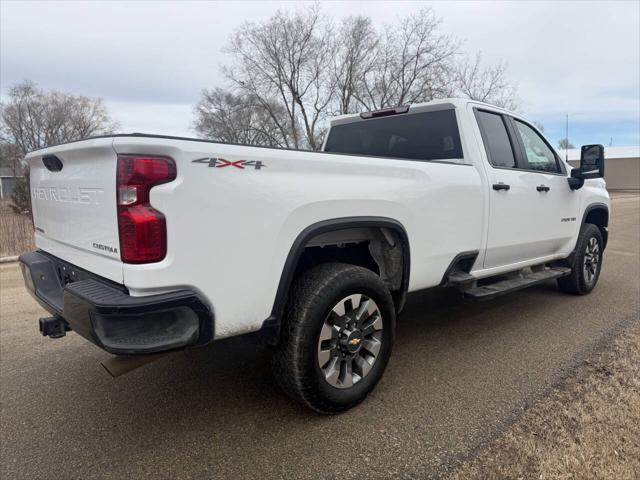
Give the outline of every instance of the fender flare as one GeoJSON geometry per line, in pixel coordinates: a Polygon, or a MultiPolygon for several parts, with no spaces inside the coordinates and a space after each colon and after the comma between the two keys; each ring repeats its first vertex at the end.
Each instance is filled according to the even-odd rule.
{"type": "Polygon", "coordinates": [[[609,220],[609,209],[607,205],[603,203],[597,202],[588,205],[584,210],[578,233],[578,237],[576,239],[576,244],[571,252],[563,261],[571,265],[573,264],[574,257],[576,253],[577,245],[579,240],[579,236],[583,226],[586,224],[586,220],[589,213],[594,210],[604,210],[606,214],[606,225],[601,231],[603,239],[603,250],[605,249],[607,244],[608,238],[608,231],[607,231],[609,220]]]}
{"type": "Polygon", "coordinates": [[[608,241],[608,227],[610,215],[609,209],[607,205],[603,203],[597,202],[588,205],[585,209],[580,226],[580,229],[586,223],[586,219],[590,212],[594,210],[604,210],[606,214],[606,222],[602,233],[603,239],[603,250],[606,246],[608,241]]]}
{"type": "Polygon", "coordinates": [[[401,288],[393,298],[397,303],[396,309],[401,310],[408,288],[410,269],[410,247],[407,233],[403,225],[398,221],[387,217],[363,216],[361,217],[344,217],[324,220],[313,224],[304,229],[296,238],[291,247],[284,264],[270,317],[264,321],[263,328],[270,328],[275,327],[279,331],[280,322],[283,316],[289,290],[293,281],[295,270],[307,243],[315,236],[332,231],[356,228],[376,227],[387,228],[398,234],[403,248],[403,275],[401,288]]]}

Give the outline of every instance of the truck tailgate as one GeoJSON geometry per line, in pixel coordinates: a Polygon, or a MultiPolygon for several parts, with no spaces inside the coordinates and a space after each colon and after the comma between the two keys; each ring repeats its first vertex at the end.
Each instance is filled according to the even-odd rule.
{"type": "Polygon", "coordinates": [[[116,180],[117,156],[112,147],[113,138],[107,137],[71,143],[33,152],[27,156],[30,172],[31,192],[36,246],[68,262],[114,281],[122,283],[122,263],[120,259],[116,197],[116,180]]]}

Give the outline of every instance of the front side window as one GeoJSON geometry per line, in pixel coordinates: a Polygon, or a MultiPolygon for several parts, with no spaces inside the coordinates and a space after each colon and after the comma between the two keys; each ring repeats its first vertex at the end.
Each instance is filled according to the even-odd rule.
{"type": "Polygon", "coordinates": [[[324,150],[328,152],[425,161],[462,159],[463,155],[460,137],[454,109],[438,111],[404,114],[334,125],[330,130],[324,150]]]}
{"type": "Polygon", "coordinates": [[[488,157],[491,164],[496,167],[507,168],[516,168],[516,162],[513,149],[508,135],[506,126],[502,115],[479,110],[476,110],[476,117],[480,127],[483,140],[488,157]]]}
{"type": "Polygon", "coordinates": [[[552,173],[558,173],[560,172],[555,154],[538,133],[526,124],[515,119],[515,124],[525,149],[529,169],[552,173]]]}

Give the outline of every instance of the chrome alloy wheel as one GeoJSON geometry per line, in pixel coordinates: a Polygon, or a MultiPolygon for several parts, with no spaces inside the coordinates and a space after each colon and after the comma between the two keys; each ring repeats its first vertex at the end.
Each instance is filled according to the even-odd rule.
{"type": "Polygon", "coordinates": [[[371,370],[381,350],[382,340],[383,321],[377,304],[370,298],[361,294],[354,294],[340,300],[333,308],[325,320],[319,336],[317,351],[318,364],[327,382],[334,387],[343,389],[352,387],[364,378],[371,370]]]}
{"type": "Polygon", "coordinates": [[[589,284],[593,282],[598,270],[600,259],[600,254],[599,245],[595,237],[590,237],[587,243],[583,263],[584,280],[589,284]]]}

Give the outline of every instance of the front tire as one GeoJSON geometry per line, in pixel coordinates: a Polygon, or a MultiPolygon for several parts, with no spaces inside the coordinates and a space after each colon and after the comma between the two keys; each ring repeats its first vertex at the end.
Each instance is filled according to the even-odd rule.
{"type": "Polygon", "coordinates": [[[603,241],[601,233],[598,227],[592,224],[583,224],[578,240],[572,263],[568,265],[572,270],[570,275],[558,279],[558,285],[561,291],[568,293],[579,295],[583,295],[591,292],[597,283],[601,271],[603,255],[603,241]]]}
{"type": "Polygon", "coordinates": [[[273,355],[272,366],[276,380],[287,394],[318,412],[326,414],[335,414],[353,407],[363,400],[379,381],[387,365],[393,345],[395,329],[395,310],[390,293],[378,275],[363,267],[329,262],[313,268],[298,278],[291,289],[283,323],[281,341],[273,355]]]}

